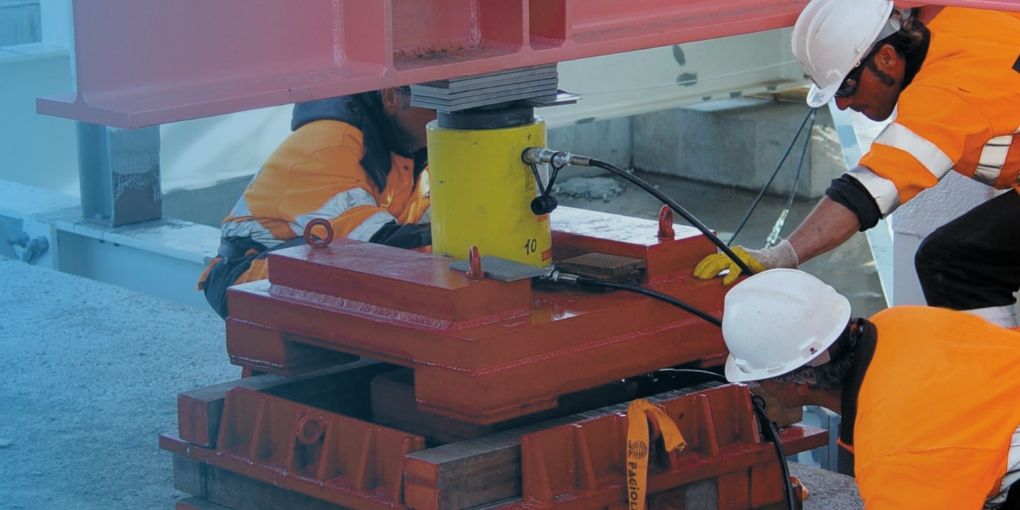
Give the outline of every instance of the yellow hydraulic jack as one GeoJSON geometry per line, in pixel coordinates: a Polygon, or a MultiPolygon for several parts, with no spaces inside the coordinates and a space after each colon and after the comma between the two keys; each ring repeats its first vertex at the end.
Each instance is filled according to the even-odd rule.
{"type": "Polygon", "coordinates": [[[546,146],[545,121],[534,116],[534,109],[529,106],[511,106],[499,109],[473,109],[456,112],[440,112],[436,121],[429,125],[428,138],[433,248],[434,253],[464,260],[472,246],[477,246],[481,255],[497,257],[538,267],[546,267],[552,263],[551,236],[548,214],[536,214],[530,205],[539,193],[535,175],[520,157],[525,148],[546,146]]]}

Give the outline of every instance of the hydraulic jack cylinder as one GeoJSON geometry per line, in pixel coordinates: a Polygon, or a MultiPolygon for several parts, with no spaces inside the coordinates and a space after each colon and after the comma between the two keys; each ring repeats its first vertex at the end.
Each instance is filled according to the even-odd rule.
{"type": "Polygon", "coordinates": [[[551,235],[548,214],[536,216],[529,205],[539,192],[533,171],[521,159],[522,152],[529,147],[544,147],[546,143],[545,121],[534,117],[532,108],[518,107],[494,111],[487,110],[450,113],[440,112],[438,119],[429,125],[428,137],[433,253],[464,260],[472,246],[477,246],[481,255],[494,256],[539,267],[551,265],[551,235]]]}

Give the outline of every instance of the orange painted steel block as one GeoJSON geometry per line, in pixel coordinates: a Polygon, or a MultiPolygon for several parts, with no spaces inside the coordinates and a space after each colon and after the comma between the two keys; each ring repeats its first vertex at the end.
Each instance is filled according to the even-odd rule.
{"type": "Polygon", "coordinates": [[[245,388],[234,388],[227,393],[216,448],[200,448],[173,436],[161,435],[160,444],[162,448],[183,456],[240,474],[246,477],[298,492],[342,506],[363,509],[378,509],[400,507],[403,499],[402,490],[403,476],[406,454],[425,448],[425,441],[422,437],[300,404],[245,388]]]}
{"type": "MultiPolygon", "coordinates": [[[[622,414],[600,410],[577,415],[575,419],[513,437],[497,434],[488,439],[483,448],[466,446],[480,442],[470,440],[465,442],[411,455],[405,473],[405,505],[422,510],[483,506],[491,510],[554,509],[627,509],[626,470],[627,419],[622,414]],[[481,452],[469,464],[473,466],[488,466],[490,456],[505,455],[505,444],[520,444],[520,456],[491,467],[471,472],[470,476],[443,464],[459,452],[476,448],[481,452]],[[503,487],[497,474],[510,467],[518,468],[519,484],[510,491],[487,494],[480,488],[472,496],[450,492],[453,487],[463,487],[466,479],[486,479],[495,487],[503,487]],[[437,450],[448,449],[447,453],[439,454],[437,450]]],[[[760,441],[758,426],[749,404],[749,392],[745,386],[729,385],[675,392],[651,397],[678,425],[688,444],[686,452],[664,453],[653,421],[652,444],[659,446],[650,452],[647,505],[650,510],[713,508],[733,510],[771,508],[784,500],[781,470],[772,444],[760,441]],[[704,506],[691,506],[691,499],[704,506]],[[706,492],[712,501],[705,501],[706,492]]],[[[783,430],[780,437],[787,455],[827,445],[828,433],[818,428],[792,427],[783,430]]]]}
{"type": "MultiPolygon", "coordinates": [[[[666,453],[653,427],[653,444],[659,444],[649,452],[648,508],[674,508],[678,501],[684,501],[684,487],[703,481],[715,481],[719,508],[736,509],[761,508],[784,501],[779,465],[772,445],[761,442],[747,387],[731,385],[666,400],[657,403],[678,426],[688,443],[687,450],[666,453]]],[[[524,435],[521,440],[523,485],[521,501],[500,508],[525,509],[550,508],[565,509],[626,508],[627,498],[626,450],[627,436],[627,418],[622,414],[613,414],[524,435]]],[[[826,431],[793,428],[783,441],[788,453],[823,446],[827,440],[826,431]]]]}
{"type": "MultiPolygon", "coordinates": [[[[717,366],[726,354],[718,328],[662,302],[628,292],[591,293],[574,288],[533,288],[530,281],[503,282],[490,279],[474,280],[448,268],[448,258],[367,243],[339,240],[322,249],[295,247],[269,255],[269,280],[233,287],[228,293],[231,314],[226,344],[233,363],[279,374],[287,345],[307,345],[413,367],[417,404],[422,410],[474,423],[488,424],[551,409],[559,396],[670,366],[694,362],[717,366]],[[238,329],[261,331],[258,335],[236,335],[238,329]],[[264,359],[267,352],[276,353],[273,359],[264,359]]],[[[721,315],[724,288],[715,281],[698,281],[689,276],[695,262],[716,249],[709,241],[691,229],[678,226],[676,239],[660,239],[658,222],[597,213],[567,213],[566,221],[552,217],[559,231],[556,251],[565,257],[592,251],[640,259],[646,263],[647,285],[715,315],[721,315]],[[616,240],[600,239],[609,227],[616,240]]]]}

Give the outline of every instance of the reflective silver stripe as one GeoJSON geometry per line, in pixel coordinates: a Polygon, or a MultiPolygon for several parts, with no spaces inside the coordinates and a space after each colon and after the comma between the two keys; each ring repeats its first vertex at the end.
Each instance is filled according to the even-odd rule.
{"type": "Polygon", "coordinates": [[[883,217],[885,217],[899,207],[900,203],[898,190],[893,182],[878,175],[866,167],[857,166],[847,172],[848,176],[852,177],[861,183],[868,191],[875,200],[883,217]]]}
{"type": "Polygon", "coordinates": [[[313,219],[320,218],[328,220],[338,217],[352,208],[360,206],[366,206],[377,207],[374,197],[367,190],[360,188],[352,188],[335,195],[322,205],[319,209],[297,217],[291,225],[293,232],[297,235],[303,235],[305,226],[313,219]]]}
{"type": "Polygon", "coordinates": [[[277,238],[256,220],[246,220],[244,221],[229,222],[222,225],[221,230],[221,236],[225,238],[236,237],[247,237],[270,248],[284,241],[277,238]]]}
{"type": "Polygon", "coordinates": [[[232,209],[229,214],[230,217],[239,217],[252,216],[250,209],[243,194],[236,203],[232,209]]]}
{"type": "Polygon", "coordinates": [[[431,221],[431,206],[429,206],[424,212],[421,216],[418,221],[419,224],[428,223],[431,221]]]}
{"type": "Polygon", "coordinates": [[[1004,502],[1008,496],[1008,492],[1012,485],[1020,481],[1020,426],[1012,435],[1010,442],[1010,447],[1007,460],[1006,471],[1002,478],[998,494],[988,500],[984,508],[996,508],[1004,502]]]}
{"type": "Polygon", "coordinates": [[[890,123],[872,143],[893,147],[906,151],[916,158],[936,179],[940,179],[953,168],[953,161],[936,145],[902,125],[897,123],[890,123]]]}
{"type": "Polygon", "coordinates": [[[977,180],[986,184],[993,184],[1000,175],[1006,160],[1010,145],[1013,139],[1013,135],[1006,135],[993,138],[987,142],[983,149],[974,177],[977,180]]]}
{"type": "Polygon", "coordinates": [[[373,235],[379,231],[384,225],[390,222],[395,222],[396,218],[390,214],[384,211],[379,211],[368,218],[350,232],[347,237],[350,239],[362,241],[369,241],[373,235]]]}

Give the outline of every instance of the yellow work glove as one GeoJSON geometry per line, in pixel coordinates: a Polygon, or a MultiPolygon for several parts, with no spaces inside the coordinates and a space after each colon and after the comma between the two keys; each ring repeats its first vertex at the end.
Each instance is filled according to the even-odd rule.
{"type": "MultiPolygon", "coordinates": [[[[799,259],[793,248],[787,240],[783,241],[774,247],[760,250],[747,249],[740,246],[735,246],[730,249],[755,273],[774,268],[796,268],[799,264],[799,259]]],[[[741,275],[741,268],[724,253],[716,253],[703,258],[696,266],[693,273],[696,278],[705,280],[714,278],[725,270],[729,271],[723,280],[723,285],[730,285],[741,275]]]]}

